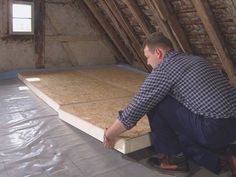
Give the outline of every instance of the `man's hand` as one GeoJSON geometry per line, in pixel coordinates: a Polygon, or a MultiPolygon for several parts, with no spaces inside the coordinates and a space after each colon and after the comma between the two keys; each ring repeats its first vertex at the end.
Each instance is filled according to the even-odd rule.
{"type": "Polygon", "coordinates": [[[107,129],[105,129],[104,132],[104,137],[103,144],[105,148],[109,149],[113,149],[115,144],[115,140],[107,138],[106,133],[107,129]]]}
{"type": "Polygon", "coordinates": [[[104,141],[103,143],[105,148],[110,149],[114,148],[115,142],[120,134],[124,132],[125,130],[126,132],[126,130],[122,123],[117,119],[116,119],[114,123],[107,129],[105,129],[104,134],[104,141]]]}

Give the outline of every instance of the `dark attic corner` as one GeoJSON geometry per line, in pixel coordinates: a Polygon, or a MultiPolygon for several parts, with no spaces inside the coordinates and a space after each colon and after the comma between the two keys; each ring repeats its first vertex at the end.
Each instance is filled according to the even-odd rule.
{"type": "Polygon", "coordinates": [[[236,177],[236,0],[1,0],[0,5],[0,141],[0,177],[188,177],[236,177]]]}

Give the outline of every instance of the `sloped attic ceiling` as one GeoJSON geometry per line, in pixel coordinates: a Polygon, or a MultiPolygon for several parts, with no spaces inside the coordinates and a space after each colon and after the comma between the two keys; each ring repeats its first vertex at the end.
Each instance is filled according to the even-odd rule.
{"type": "Polygon", "coordinates": [[[150,69],[146,64],[145,58],[142,51],[142,44],[146,36],[150,33],[156,31],[160,31],[170,38],[176,50],[192,53],[203,56],[207,59],[214,65],[225,70],[230,80],[236,83],[234,67],[236,64],[236,9],[235,11],[236,3],[234,0],[72,0],[78,8],[85,10],[85,12],[97,20],[97,21],[109,37],[120,53],[124,57],[124,61],[130,65],[137,66],[150,71],[150,69]]]}

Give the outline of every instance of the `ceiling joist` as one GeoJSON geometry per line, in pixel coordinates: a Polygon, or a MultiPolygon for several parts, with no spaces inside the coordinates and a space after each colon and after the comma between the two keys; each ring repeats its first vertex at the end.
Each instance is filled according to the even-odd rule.
{"type": "Polygon", "coordinates": [[[192,2],[197,12],[197,13],[201,20],[205,28],[206,32],[207,32],[212,43],[217,53],[225,71],[226,72],[231,83],[233,85],[236,87],[236,79],[234,70],[233,65],[230,58],[229,53],[226,47],[226,45],[222,37],[215,21],[212,13],[208,3],[206,2],[208,1],[198,0],[192,0],[192,2]]]}

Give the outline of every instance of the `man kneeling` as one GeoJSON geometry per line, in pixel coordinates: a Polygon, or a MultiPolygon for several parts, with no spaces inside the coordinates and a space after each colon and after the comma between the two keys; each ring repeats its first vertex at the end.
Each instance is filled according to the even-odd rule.
{"type": "MultiPolygon", "coordinates": [[[[204,59],[198,56],[190,55],[174,51],[170,40],[161,34],[153,33],[146,40],[144,46],[144,53],[147,59],[147,64],[151,65],[154,70],[148,75],[140,89],[126,109],[120,112],[117,119],[105,132],[104,146],[107,148],[113,148],[115,138],[125,131],[132,128],[146,113],[148,117],[151,129],[152,142],[156,152],[161,155],[149,159],[149,163],[159,169],[170,170],[187,171],[188,169],[186,158],[190,159],[210,170],[215,173],[219,173],[223,169],[222,160],[217,153],[226,149],[236,138],[236,90],[230,84],[225,76],[204,59]]],[[[231,164],[232,173],[236,175],[236,155],[230,154],[228,160],[231,164]]]]}

